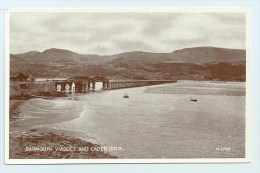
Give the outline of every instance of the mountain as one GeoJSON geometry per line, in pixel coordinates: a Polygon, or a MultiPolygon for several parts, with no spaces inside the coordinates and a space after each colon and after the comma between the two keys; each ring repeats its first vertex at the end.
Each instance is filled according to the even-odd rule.
{"type": "Polygon", "coordinates": [[[84,54],[79,54],[68,50],[52,48],[50,49],[48,49],[42,52],[33,51],[24,53],[22,54],[18,54],[14,55],[16,56],[23,59],[24,60],[32,63],[43,64],[48,64],[59,63],[63,64],[70,63],[75,63],[80,64],[78,63],[94,64],[98,64],[103,63],[107,61],[107,57],[103,57],[98,55],[84,54]]]}
{"type": "Polygon", "coordinates": [[[28,64],[28,63],[24,61],[24,59],[12,54],[10,56],[10,70],[14,72],[19,72],[21,70],[25,70],[27,68],[28,64]]]}
{"type": "Polygon", "coordinates": [[[21,71],[21,70],[38,77],[70,77],[78,75],[91,75],[96,76],[101,75],[116,79],[120,78],[143,79],[181,79],[204,80],[226,80],[241,81],[245,80],[245,72],[246,52],[245,50],[208,47],[195,47],[193,48],[188,48],[166,53],[155,53],[136,51],[104,56],[85,54],[80,54],[67,50],[51,48],[41,52],[33,51],[22,54],[10,55],[11,65],[11,70],[16,71],[21,71]]]}
{"type": "Polygon", "coordinates": [[[119,66],[123,64],[130,64],[134,66],[142,64],[151,64],[160,62],[171,63],[193,63],[197,64],[208,63],[216,63],[220,62],[235,63],[244,63],[246,59],[246,52],[245,50],[233,49],[229,49],[209,47],[197,47],[193,48],[188,48],[174,51],[170,53],[158,53],[136,52],[131,52],[115,55],[117,58],[111,62],[114,66],[119,66]]]}
{"type": "Polygon", "coordinates": [[[34,57],[40,54],[40,52],[36,51],[32,51],[28,52],[20,54],[16,54],[15,56],[23,59],[28,59],[29,60],[34,57]]]}
{"type": "Polygon", "coordinates": [[[224,80],[241,81],[245,80],[245,73],[246,51],[237,49],[229,49],[210,47],[196,47],[194,48],[188,48],[174,51],[170,53],[159,53],[137,52],[130,52],[114,55],[115,59],[109,62],[110,66],[119,71],[121,76],[129,77],[137,79],[172,79],[201,80],[224,80]]]}
{"type": "Polygon", "coordinates": [[[173,51],[170,55],[170,56],[173,60],[174,61],[190,63],[212,63],[219,62],[238,63],[245,62],[246,58],[246,52],[245,50],[235,49],[229,49],[210,47],[197,47],[193,48],[189,48],[173,51]]]}
{"type": "Polygon", "coordinates": [[[193,48],[189,48],[178,50],[168,53],[153,53],[137,51],[131,52],[122,53],[108,56],[103,56],[87,54],[80,54],[67,50],[52,48],[53,49],[48,49],[42,52],[35,51],[25,52],[27,53],[12,55],[27,61],[40,64],[41,63],[74,63],[84,63],[92,65],[95,64],[101,64],[108,63],[116,66],[120,66],[120,64],[130,64],[134,65],[139,64],[149,64],[161,62],[165,62],[199,63],[211,63],[220,62],[237,63],[241,63],[245,62],[246,56],[246,51],[238,49],[229,49],[210,47],[195,47],[193,48]]]}

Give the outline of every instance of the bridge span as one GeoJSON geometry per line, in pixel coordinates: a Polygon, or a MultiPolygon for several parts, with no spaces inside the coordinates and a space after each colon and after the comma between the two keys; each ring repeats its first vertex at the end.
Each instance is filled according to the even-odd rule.
{"type": "Polygon", "coordinates": [[[110,80],[109,83],[109,89],[117,89],[126,88],[137,87],[146,86],[162,84],[167,83],[173,83],[177,81],[171,80],[110,80]]]}
{"type": "Polygon", "coordinates": [[[102,82],[102,90],[106,90],[117,89],[126,88],[137,87],[155,85],[167,83],[171,83],[178,82],[175,80],[110,80],[104,77],[96,77],[80,76],[76,76],[65,80],[55,82],[55,87],[57,92],[74,93],[83,93],[94,92],[95,90],[95,86],[96,82],[102,82]]]}

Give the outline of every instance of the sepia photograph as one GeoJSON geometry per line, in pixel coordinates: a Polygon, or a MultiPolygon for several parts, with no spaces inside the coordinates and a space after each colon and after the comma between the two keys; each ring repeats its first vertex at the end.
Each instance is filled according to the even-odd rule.
{"type": "Polygon", "coordinates": [[[9,9],[5,12],[6,26],[6,50],[5,63],[6,101],[5,125],[6,163],[40,163],[138,163],[248,162],[250,157],[249,128],[248,90],[249,34],[248,10],[241,8],[228,8],[224,9],[208,8],[168,8],[140,9],[129,8],[125,9],[9,9]]]}

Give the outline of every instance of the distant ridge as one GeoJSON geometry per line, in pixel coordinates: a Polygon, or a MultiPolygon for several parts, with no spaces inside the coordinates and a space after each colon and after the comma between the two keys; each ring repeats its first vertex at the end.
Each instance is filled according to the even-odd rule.
{"type": "Polygon", "coordinates": [[[195,47],[191,48],[187,48],[174,51],[172,53],[176,60],[187,62],[192,61],[192,59],[196,59],[197,61],[202,63],[217,62],[238,62],[245,61],[246,59],[246,51],[241,49],[229,49],[225,48],[209,47],[195,47]]]}
{"type": "Polygon", "coordinates": [[[117,54],[105,56],[85,54],[80,54],[67,50],[54,48],[48,49],[42,52],[34,51],[27,52],[22,54],[17,54],[13,56],[15,56],[27,60],[40,63],[47,62],[88,62],[92,63],[97,64],[103,63],[103,61],[108,62],[113,60],[120,59],[119,61],[125,61],[126,63],[131,62],[135,62],[140,61],[145,63],[149,61],[151,62],[166,61],[192,63],[230,62],[236,63],[237,62],[241,62],[246,60],[246,51],[241,49],[231,49],[211,47],[195,47],[191,48],[187,48],[178,50],[168,53],[154,53],[138,51],[128,52],[117,54]],[[96,60],[93,59],[96,58],[96,60]]]}
{"type": "Polygon", "coordinates": [[[111,55],[104,56],[87,54],[80,54],[67,50],[54,48],[48,49],[42,52],[32,51],[21,54],[10,55],[11,65],[11,71],[25,71],[36,76],[46,76],[71,77],[75,75],[97,75],[108,76],[112,78],[150,79],[181,79],[204,80],[224,80],[241,81],[245,80],[245,72],[246,50],[211,47],[193,47],[173,51],[168,53],[154,53],[138,51],[127,52],[111,55]]]}

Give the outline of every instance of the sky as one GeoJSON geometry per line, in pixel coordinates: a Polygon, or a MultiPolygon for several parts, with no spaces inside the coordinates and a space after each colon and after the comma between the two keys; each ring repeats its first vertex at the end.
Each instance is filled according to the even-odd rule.
{"type": "Polygon", "coordinates": [[[10,14],[10,52],[14,54],[22,53],[30,51],[42,51],[52,48],[66,49],[75,52],[83,54],[87,54],[110,55],[124,52],[137,51],[164,53],[171,52],[175,50],[191,47],[207,46],[228,48],[241,49],[246,49],[246,16],[244,12],[239,12],[229,13],[225,12],[217,13],[191,13],[169,12],[112,12],[101,12],[97,13],[93,12],[58,12],[14,12],[10,14]]]}

